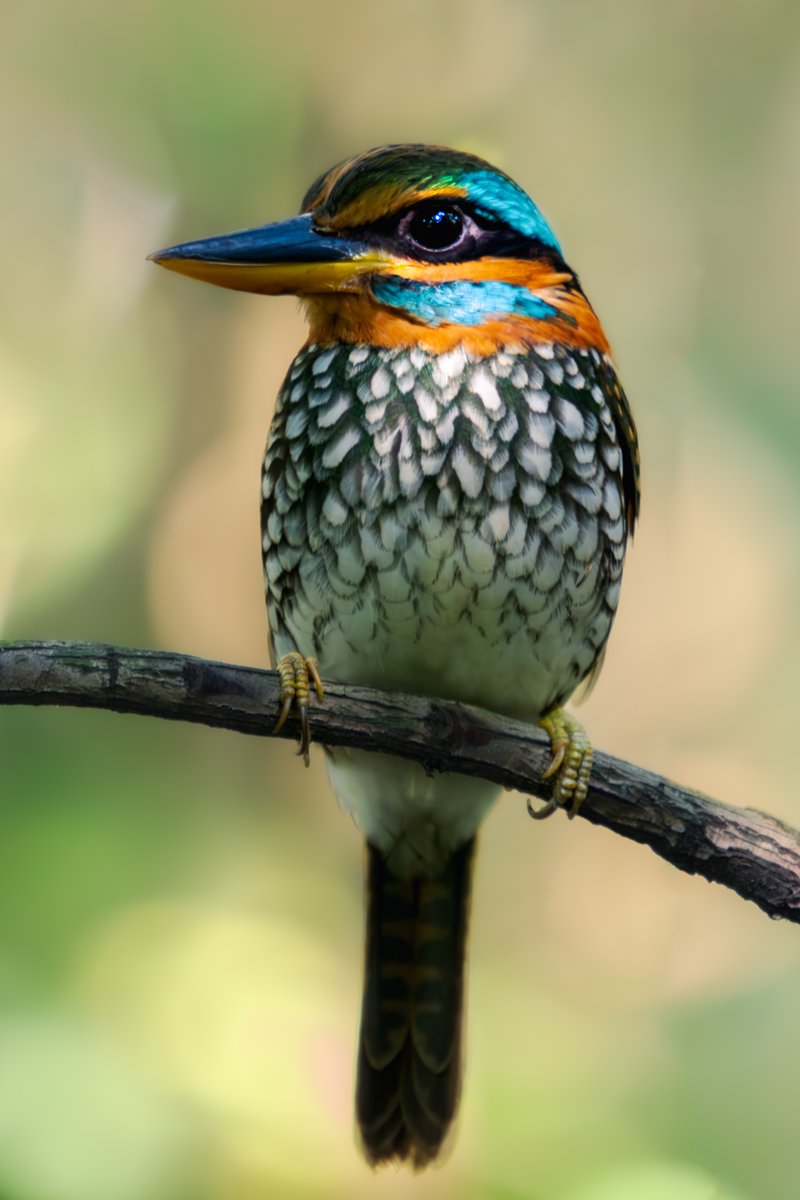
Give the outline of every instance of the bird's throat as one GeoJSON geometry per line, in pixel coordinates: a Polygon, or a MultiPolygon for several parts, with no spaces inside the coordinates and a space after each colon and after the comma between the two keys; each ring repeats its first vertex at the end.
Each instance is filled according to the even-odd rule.
{"type": "Polygon", "coordinates": [[[568,346],[608,353],[609,346],[596,315],[582,292],[557,286],[539,294],[544,315],[540,317],[518,313],[486,313],[474,324],[448,319],[442,313],[438,324],[430,324],[419,315],[395,305],[377,303],[371,291],[310,296],[304,299],[309,325],[309,343],[324,344],[366,344],[387,349],[416,346],[437,355],[461,345],[474,359],[495,355],[501,347],[519,350],[556,342],[568,346]]]}

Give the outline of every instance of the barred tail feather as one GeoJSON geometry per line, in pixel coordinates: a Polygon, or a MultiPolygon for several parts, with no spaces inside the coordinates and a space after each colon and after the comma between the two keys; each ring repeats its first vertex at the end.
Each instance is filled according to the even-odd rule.
{"type": "Polygon", "coordinates": [[[407,1160],[420,1169],[438,1156],[456,1111],[460,1091],[464,964],[472,860],[475,843],[473,839],[456,851],[443,873],[435,878],[399,879],[390,874],[384,856],[368,843],[366,962],[356,1086],[356,1112],[364,1152],[370,1164],[407,1160]]]}

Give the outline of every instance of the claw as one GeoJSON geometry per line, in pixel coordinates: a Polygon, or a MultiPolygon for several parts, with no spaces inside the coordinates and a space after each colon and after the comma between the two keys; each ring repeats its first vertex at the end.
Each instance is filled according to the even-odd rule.
{"type": "Polygon", "coordinates": [[[305,658],[297,652],[291,652],[279,658],[278,669],[280,679],[280,688],[279,699],[281,706],[274,732],[279,733],[294,708],[300,721],[300,736],[297,754],[303,757],[305,764],[309,766],[309,752],[311,737],[308,710],[308,699],[312,683],[317,697],[321,701],[324,697],[324,688],[319,674],[317,661],[314,657],[305,658]]]}
{"type": "Polygon", "coordinates": [[[527,807],[532,818],[540,820],[550,816],[559,808],[564,808],[571,819],[576,815],[587,795],[592,762],[592,747],[582,726],[559,707],[555,707],[540,717],[539,724],[551,739],[552,758],[543,774],[542,779],[554,779],[552,798],[541,808],[535,809],[529,799],[527,807]]]}
{"type": "MultiPolygon", "coordinates": [[[[554,741],[552,732],[551,734],[551,748],[553,752],[553,757],[543,773],[542,778],[544,780],[550,779],[557,774],[563,764],[566,753],[566,743],[554,741]]],[[[549,728],[544,725],[544,719],[539,723],[550,732],[549,728]]]]}
{"type": "Polygon", "coordinates": [[[527,798],[527,810],[530,817],[536,820],[543,820],[547,818],[557,811],[559,807],[558,803],[552,799],[548,801],[539,809],[534,808],[531,798],[527,798]]]}

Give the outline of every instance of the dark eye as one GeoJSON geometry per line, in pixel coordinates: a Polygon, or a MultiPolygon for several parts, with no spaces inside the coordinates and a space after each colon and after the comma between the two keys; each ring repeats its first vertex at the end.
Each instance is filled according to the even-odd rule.
{"type": "Polygon", "coordinates": [[[465,230],[465,218],[457,207],[443,205],[434,205],[413,210],[408,215],[401,228],[401,232],[424,250],[441,251],[455,247],[462,240],[465,230]]]}

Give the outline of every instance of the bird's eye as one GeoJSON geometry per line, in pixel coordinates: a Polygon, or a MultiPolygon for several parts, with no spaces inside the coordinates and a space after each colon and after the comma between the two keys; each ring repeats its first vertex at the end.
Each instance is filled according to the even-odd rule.
{"type": "Polygon", "coordinates": [[[465,218],[459,209],[453,206],[439,204],[413,209],[402,223],[401,232],[422,249],[435,252],[454,248],[460,243],[465,234],[466,224],[465,218]]]}

